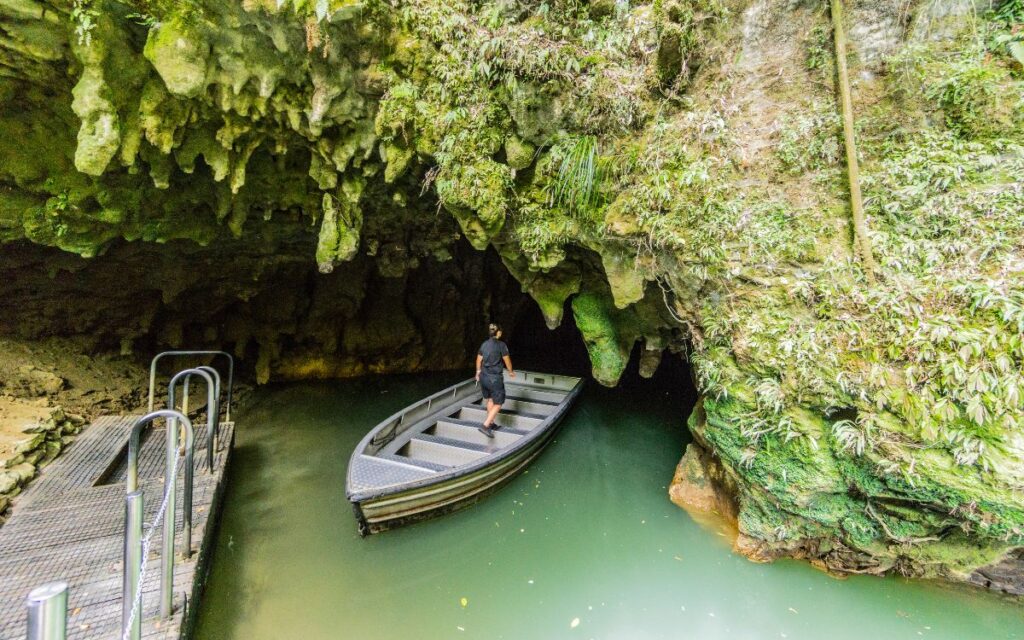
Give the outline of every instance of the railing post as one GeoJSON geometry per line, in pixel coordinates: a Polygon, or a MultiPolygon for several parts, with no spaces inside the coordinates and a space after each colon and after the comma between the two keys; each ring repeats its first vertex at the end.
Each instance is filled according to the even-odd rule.
{"type": "MultiPolygon", "coordinates": [[[[214,382],[214,392],[212,395],[213,403],[212,407],[209,406],[210,400],[210,395],[208,389],[208,426],[212,424],[212,434],[208,435],[208,467],[212,472],[213,462],[213,452],[219,449],[219,419],[221,388],[221,378],[219,372],[214,368],[210,366],[200,366],[195,368],[209,373],[214,382]]],[[[226,419],[230,420],[229,412],[226,419]]]]}
{"type": "MultiPolygon", "coordinates": [[[[210,367],[199,367],[192,369],[186,369],[179,372],[172,377],[168,387],[168,407],[172,411],[175,405],[175,391],[179,380],[183,380],[184,389],[187,394],[191,375],[197,375],[203,378],[207,385],[207,458],[208,468],[212,473],[214,451],[213,444],[216,428],[216,423],[219,417],[215,412],[219,404],[216,395],[215,378],[206,370],[210,367]]],[[[193,449],[194,439],[190,428],[185,445],[185,451],[183,505],[183,557],[187,559],[191,554],[191,545],[193,478],[193,449]]]]}
{"type": "Polygon", "coordinates": [[[29,594],[26,601],[27,613],[27,640],[65,640],[67,625],[67,610],[68,584],[64,582],[53,582],[33,589],[29,594]]]}
{"type": "Polygon", "coordinates": [[[170,617],[173,609],[173,586],[176,504],[176,487],[174,481],[174,474],[178,453],[178,431],[179,427],[177,418],[169,418],[167,422],[166,445],[165,493],[166,507],[164,516],[162,542],[163,547],[161,559],[161,584],[160,616],[165,619],[170,617]]]}
{"type": "Polygon", "coordinates": [[[128,640],[139,640],[141,636],[141,624],[142,618],[141,603],[138,611],[132,615],[139,584],[142,558],[143,494],[140,489],[127,493],[125,507],[125,533],[123,557],[124,574],[123,579],[122,631],[128,629],[128,640]]]}
{"type": "MultiPolygon", "coordinates": [[[[172,610],[173,596],[174,537],[176,513],[175,507],[176,487],[174,481],[177,457],[177,441],[179,422],[184,426],[186,441],[185,463],[190,471],[193,459],[191,451],[194,441],[192,425],[187,416],[173,410],[164,409],[149,413],[135,422],[129,435],[127,480],[125,569],[122,620],[132,619],[131,639],[137,640],[141,627],[135,628],[136,624],[141,625],[142,609],[141,602],[133,620],[131,616],[141,578],[140,569],[143,559],[140,544],[136,545],[134,540],[141,540],[142,496],[138,486],[138,462],[141,430],[147,425],[159,418],[166,418],[166,460],[163,514],[164,522],[162,571],[161,580],[161,617],[169,617],[172,610]],[[139,493],[137,507],[131,498],[134,493],[139,493]],[[134,588],[129,594],[129,580],[133,581],[134,588]],[[134,560],[133,553],[138,553],[138,563],[134,560]]],[[[186,516],[186,526],[190,526],[190,517],[186,516]]],[[[192,477],[186,472],[186,482],[192,477]]]]}
{"type": "MultiPolygon", "coordinates": [[[[184,393],[186,403],[190,379],[193,375],[201,376],[207,384],[207,465],[209,471],[213,470],[214,454],[214,441],[220,416],[213,412],[219,409],[219,402],[216,395],[216,387],[215,378],[206,370],[210,367],[197,367],[180,371],[172,377],[168,386],[168,408],[173,410],[176,402],[175,390],[179,381],[183,379],[184,393]]],[[[191,456],[191,448],[186,454],[191,456]]],[[[186,486],[186,492],[190,492],[190,488],[186,486]]]]}

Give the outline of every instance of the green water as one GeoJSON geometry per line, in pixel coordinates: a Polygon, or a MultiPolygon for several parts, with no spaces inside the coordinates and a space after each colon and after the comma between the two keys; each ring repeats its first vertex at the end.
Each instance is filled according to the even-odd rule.
{"type": "Polygon", "coordinates": [[[361,540],[343,490],[349,452],[369,427],[398,409],[458,379],[452,376],[378,378],[327,384],[305,384],[266,390],[258,403],[239,416],[235,456],[212,572],[201,610],[197,637],[204,640],[321,639],[349,638],[426,640],[456,638],[504,639],[851,638],[1024,638],[1024,607],[984,592],[898,579],[856,578],[837,581],[797,561],[758,565],[733,555],[722,538],[698,525],[666,498],[666,486],[687,440],[681,408],[673,407],[663,391],[610,392],[591,386],[571,412],[556,442],[519,478],[477,506],[449,517],[361,540]]]}

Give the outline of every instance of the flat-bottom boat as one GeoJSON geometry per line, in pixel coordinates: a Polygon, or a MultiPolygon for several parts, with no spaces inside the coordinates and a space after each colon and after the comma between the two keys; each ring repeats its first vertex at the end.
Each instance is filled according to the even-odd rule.
{"type": "Polygon", "coordinates": [[[451,512],[474,503],[512,478],[527,466],[553,438],[561,420],[581,391],[583,382],[581,378],[517,370],[514,380],[505,372],[506,399],[496,420],[493,440],[478,430],[486,415],[486,403],[474,379],[469,379],[423,399],[388,418],[367,434],[353,452],[348,469],[346,494],[353,506],[361,535],[366,535],[451,512]]]}

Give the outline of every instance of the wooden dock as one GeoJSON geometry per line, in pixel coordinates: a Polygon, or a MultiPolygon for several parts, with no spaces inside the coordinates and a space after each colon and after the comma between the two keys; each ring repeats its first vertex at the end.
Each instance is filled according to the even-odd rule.
{"type": "MultiPolygon", "coordinates": [[[[0,529],[0,640],[23,640],[26,632],[25,598],[33,588],[58,579],[69,583],[68,639],[121,639],[122,575],[128,434],[139,416],[100,417],[17,498],[11,519],[0,529]]],[[[206,422],[195,424],[192,554],[188,560],[176,557],[174,573],[174,615],[168,620],[159,620],[160,531],[156,531],[143,582],[143,638],[178,639],[189,634],[202,590],[216,526],[216,514],[223,492],[233,437],[233,423],[221,423],[213,471],[207,471],[206,422]]],[[[145,495],[144,533],[155,516],[162,499],[164,466],[164,431],[162,427],[144,430],[139,456],[139,485],[145,495]]],[[[179,468],[178,483],[176,551],[180,549],[182,513],[181,491],[183,474],[179,468]]]]}

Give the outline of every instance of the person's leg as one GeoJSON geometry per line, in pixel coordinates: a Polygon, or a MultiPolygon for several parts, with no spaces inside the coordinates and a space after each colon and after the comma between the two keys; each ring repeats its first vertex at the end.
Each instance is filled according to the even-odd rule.
{"type": "Polygon", "coordinates": [[[495,419],[497,415],[501,409],[501,405],[497,404],[490,400],[487,413],[484,423],[484,428],[491,428],[495,419]]]}
{"type": "MultiPolygon", "coordinates": [[[[488,417],[494,405],[493,398],[493,390],[488,377],[485,373],[480,380],[480,384],[482,392],[482,397],[487,400],[486,407],[487,407],[488,417]]],[[[486,419],[478,428],[483,434],[489,438],[495,438],[486,419]]]]}
{"type": "Polygon", "coordinates": [[[484,424],[485,428],[489,429],[493,427],[494,420],[500,411],[505,399],[505,391],[502,377],[498,376],[491,391],[491,397],[492,401],[487,414],[484,424]]]}

